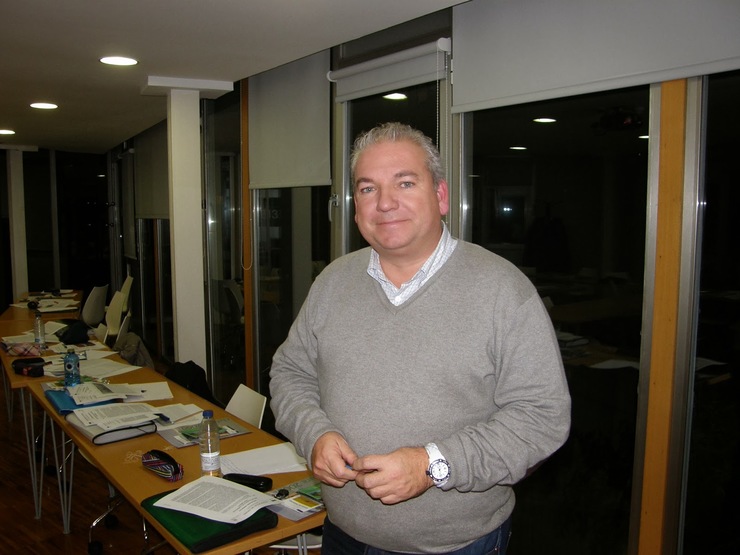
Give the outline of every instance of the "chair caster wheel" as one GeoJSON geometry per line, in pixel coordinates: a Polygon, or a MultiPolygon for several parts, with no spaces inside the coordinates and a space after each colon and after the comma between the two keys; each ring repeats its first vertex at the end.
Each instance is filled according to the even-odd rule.
{"type": "Polygon", "coordinates": [[[110,514],[105,517],[104,522],[105,527],[109,529],[113,529],[117,527],[119,522],[117,516],[112,514],[110,514]]]}
{"type": "Polygon", "coordinates": [[[88,544],[88,555],[101,555],[103,552],[103,544],[99,541],[93,541],[88,544]]]}

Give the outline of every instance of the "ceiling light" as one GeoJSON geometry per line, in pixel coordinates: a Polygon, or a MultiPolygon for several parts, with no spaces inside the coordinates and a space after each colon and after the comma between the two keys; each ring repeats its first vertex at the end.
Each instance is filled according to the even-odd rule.
{"type": "Polygon", "coordinates": [[[33,108],[48,110],[55,109],[59,107],[55,104],[46,102],[36,102],[29,105],[33,108]]]}
{"type": "Polygon", "coordinates": [[[533,120],[534,122],[541,123],[553,123],[557,121],[555,118],[545,117],[538,117],[533,120]]]}
{"type": "Polygon", "coordinates": [[[15,133],[15,131],[8,129],[0,129],[0,135],[14,135],[15,133]]]}
{"type": "Polygon", "coordinates": [[[400,93],[391,93],[387,94],[382,97],[389,100],[406,100],[407,98],[406,94],[400,93]]]}
{"type": "Polygon", "coordinates": [[[108,57],[104,57],[99,60],[103,63],[109,65],[124,66],[128,66],[135,65],[139,62],[132,58],[117,56],[110,56],[108,57]]]}
{"type": "Polygon", "coordinates": [[[508,148],[511,150],[527,150],[527,147],[523,146],[512,146],[508,148]]]}
{"type": "Polygon", "coordinates": [[[649,135],[641,135],[637,137],[640,139],[649,139],[649,135]]]}

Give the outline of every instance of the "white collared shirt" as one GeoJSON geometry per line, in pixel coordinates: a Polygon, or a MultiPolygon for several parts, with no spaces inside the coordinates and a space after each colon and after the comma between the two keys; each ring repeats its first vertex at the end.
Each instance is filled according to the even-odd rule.
{"type": "Polygon", "coordinates": [[[390,302],[396,306],[400,305],[411,297],[414,293],[420,289],[425,282],[437,272],[450,257],[457,245],[458,240],[452,237],[443,221],[442,228],[443,228],[441,237],[435,250],[422,266],[410,280],[397,287],[387,278],[381,266],[379,255],[375,250],[371,248],[371,256],[367,271],[369,275],[379,282],[390,302]]]}

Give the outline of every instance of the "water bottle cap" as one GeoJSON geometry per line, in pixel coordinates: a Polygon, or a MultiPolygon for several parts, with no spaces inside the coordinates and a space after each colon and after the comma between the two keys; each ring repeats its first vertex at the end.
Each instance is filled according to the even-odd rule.
{"type": "Polygon", "coordinates": [[[203,413],[203,418],[212,418],[213,416],[213,411],[211,410],[204,410],[203,413]]]}

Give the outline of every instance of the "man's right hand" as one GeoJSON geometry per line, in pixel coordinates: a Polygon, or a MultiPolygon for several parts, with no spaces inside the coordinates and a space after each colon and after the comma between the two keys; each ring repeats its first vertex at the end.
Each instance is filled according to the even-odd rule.
{"type": "Polygon", "coordinates": [[[351,468],[357,457],[356,453],[351,449],[342,435],[336,432],[328,432],[319,437],[313,448],[311,458],[313,475],[322,482],[335,487],[342,487],[349,481],[354,480],[358,473],[351,468]]]}

